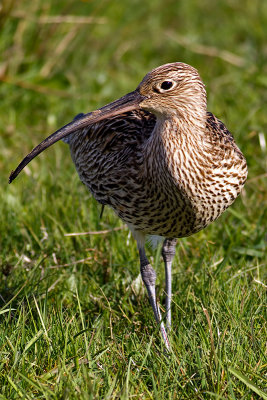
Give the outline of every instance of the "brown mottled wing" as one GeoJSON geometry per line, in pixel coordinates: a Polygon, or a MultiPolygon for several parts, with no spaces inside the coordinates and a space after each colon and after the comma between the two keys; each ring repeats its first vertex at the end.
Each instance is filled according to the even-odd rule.
{"type": "Polygon", "coordinates": [[[218,157],[222,157],[226,161],[228,153],[228,156],[233,165],[236,156],[239,164],[242,159],[243,169],[246,172],[246,161],[242,153],[236,144],[234,139],[232,135],[222,121],[215,117],[211,112],[207,112],[206,128],[210,136],[212,141],[216,144],[217,150],[216,148],[216,153],[218,157]],[[220,142],[220,151],[218,146],[220,142]],[[235,153],[235,157],[233,154],[231,153],[235,153]]]}
{"type": "Polygon", "coordinates": [[[233,142],[234,140],[233,136],[232,135],[229,131],[224,124],[224,123],[214,116],[211,112],[207,112],[207,128],[210,132],[214,132],[215,135],[218,136],[226,142],[233,142]]]}
{"type": "Polygon", "coordinates": [[[126,147],[130,147],[132,149],[140,145],[149,138],[155,125],[156,119],[154,115],[144,111],[134,111],[125,113],[115,117],[104,120],[94,125],[86,130],[86,138],[103,154],[114,152],[119,152],[126,149],[126,147]]]}
{"type": "Polygon", "coordinates": [[[130,191],[134,192],[134,188],[130,187],[130,183],[131,177],[136,176],[136,170],[143,167],[143,155],[142,151],[143,145],[151,135],[156,121],[155,116],[145,111],[131,111],[99,122],[80,131],[74,133],[68,140],[73,160],[81,180],[87,186],[94,196],[100,203],[112,205],[117,204],[121,198],[127,196],[130,191]]]}

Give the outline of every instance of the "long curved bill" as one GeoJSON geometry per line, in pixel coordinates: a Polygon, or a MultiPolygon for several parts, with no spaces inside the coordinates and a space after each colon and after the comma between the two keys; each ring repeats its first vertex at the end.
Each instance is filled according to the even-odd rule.
{"type": "Polygon", "coordinates": [[[71,122],[55,132],[45,139],[30,152],[21,162],[15,170],[11,172],[9,179],[9,183],[11,183],[28,163],[47,148],[68,135],[85,127],[96,123],[108,118],[133,110],[138,109],[140,104],[146,97],[142,95],[136,90],[119,99],[97,110],[87,114],[80,118],[71,122]]]}

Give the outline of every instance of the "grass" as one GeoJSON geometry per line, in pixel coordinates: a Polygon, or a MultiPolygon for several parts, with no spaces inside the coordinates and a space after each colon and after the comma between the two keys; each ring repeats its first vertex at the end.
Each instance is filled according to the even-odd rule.
{"type": "MultiPolygon", "coordinates": [[[[145,3],[140,0],[117,2],[108,1],[35,1],[29,9],[29,2],[12,0],[1,2],[0,71],[1,118],[0,155],[1,190],[0,195],[0,291],[1,297],[0,328],[0,399],[253,399],[266,398],[266,281],[266,143],[264,139],[267,123],[265,106],[267,97],[266,39],[267,4],[264,0],[240,2],[236,0],[216,2],[189,0],[185,2],[150,0],[145,3]],[[94,109],[134,89],[140,80],[151,68],[170,61],[184,61],[198,68],[208,90],[208,108],[226,123],[247,158],[249,170],[249,177],[243,194],[221,218],[205,230],[191,237],[179,241],[173,271],[173,328],[171,339],[173,351],[168,357],[164,352],[157,328],[152,319],[147,297],[138,277],[139,271],[137,250],[127,231],[110,210],[105,210],[103,218],[99,218],[100,208],[78,179],[65,144],[58,143],[32,162],[12,185],[7,185],[9,173],[29,150],[49,134],[72,119],[74,115],[94,109]],[[64,237],[65,233],[110,230],[111,233],[64,237]]],[[[164,291],[164,274],[159,252],[148,248],[148,254],[157,266],[159,295],[164,291]]]]}

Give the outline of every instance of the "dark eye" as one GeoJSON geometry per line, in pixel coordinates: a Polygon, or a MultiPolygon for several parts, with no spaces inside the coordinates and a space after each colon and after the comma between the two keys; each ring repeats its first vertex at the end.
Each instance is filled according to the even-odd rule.
{"type": "Polygon", "coordinates": [[[161,85],[161,89],[166,90],[170,89],[173,85],[173,82],[169,81],[164,81],[161,85]]]}

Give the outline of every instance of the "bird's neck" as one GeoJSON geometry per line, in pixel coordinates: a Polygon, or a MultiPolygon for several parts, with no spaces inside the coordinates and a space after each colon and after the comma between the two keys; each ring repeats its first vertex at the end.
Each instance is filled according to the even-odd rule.
{"type": "MultiPolygon", "coordinates": [[[[200,121],[188,120],[172,117],[174,118],[162,119],[158,118],[155,127],[151,136],[147,142],[144,149],[145,155],[147,176],[158,174],[158,176],[164,175],[164,179],[172,181],[173,176],[177,174],[177,171],[181,171],[185,169],[185,164],[188,160],[202,158],[203,151],[207,148],[205,126],[206,121],[200,124],[200,121]]],[[[193,164],[192,168],[196,168],[193,164]]],[[[187,164],[186,168],[189,168],[187,164]]]]}
{"type": "Polygon", "coordinates": [[[206,118],[202,117],[197,119],[186,119],[179,117],[172,116],[168,118],[162,118],[158,117],[152,134],[146,145],[146,149],[145,150],[147,154],[156,154],[164,152],[164,153],[173,154],[176,150],[179,151],[184,148],[188,149],[196,147],[198,143],[203,145],[203,139],[205,142],[205,136],[206,118]]]}

